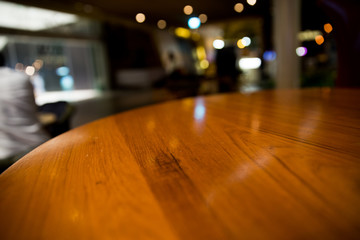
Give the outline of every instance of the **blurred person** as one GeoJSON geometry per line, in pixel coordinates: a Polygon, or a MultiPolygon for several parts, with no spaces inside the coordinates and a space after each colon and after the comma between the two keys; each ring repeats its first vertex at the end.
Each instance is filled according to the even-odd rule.
{"type": "Polygon", "coordinates": [[[38,117],[38,108],[35,102],[33,87],[28,76],[23,73],[16,71],[5,66],[5,61],[4,56],[0,51],[0,172],[4,171],[4,170],[28,152],[39,145],[51,138],[49,135],[44,129],[38,117]]]}
{"type": "Polygon", "coordinates": [[[337,55],[337,78],[335,82],[335,87],[354,87],[359,88],[360,86],[358,64],[359,66],[360,46],[360,14],[359,16],[360,8],[360,0],[318,0],[319,4],[328,15],[334,28],[334,33],[336,41],[337,55]]]}
{"type": "Polygon", "coordinates": [[[219,49],[216,54],[216,65],[217,73],[219,84],[219,91],[222,92],[228,92],[235,91],[236,89],[237,78],[240,72],[239,71],[236,67],[236,62],[237,56],[236,58],[235,48],[232,46],[228,46],[221,49],[219,49]]]}

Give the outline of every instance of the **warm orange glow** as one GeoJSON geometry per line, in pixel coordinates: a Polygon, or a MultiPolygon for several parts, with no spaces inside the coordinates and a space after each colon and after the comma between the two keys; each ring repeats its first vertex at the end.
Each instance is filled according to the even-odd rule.
{"type": "Polygon", "coordinates": [[[157,25],[159,29],[165,29],[167,25],[167,24],[165,20],[159,20],[157,24],[157,25]]]}
{"type": "Polygon", "coordinates": [[[241,3],[237,3],[236,5],[235,3],[234,9],[236,12],[241,13],[244,9],[244,5],[241,3]]]}
{"type": "Polygon", "coordinates": [[[200,13],[199,18],[201,22],[202,23],[203,23],[207,22],[207,18],[208,19],[206,14],[201,14],[200,13]]]}
{"type": "Polygon", "coordinates": [[[191,33],[188,29],[179,27],[175,29],[175,35],[179,37],[186,38],[190,38],[191,34],[191,33]]]}
{"type": "Polygon", "coordinates": [[[187,15],[189,15],[193,13],[193,7],[189,5],[186,5],[183,10],[185,11],[183,12],[187,15]]]}
{"type": "Polygon", "coordinates": [[[245,48],[245,44],[244,46],[242,39],[239,39],[237,42],[237,46],[241,49],[245,48]]]}
{"type": "Polygon", "coordinates": [[[142,13],[138,13],[135,18],[137,19],[135,20],[139,23],[143,23],[145,20],[145,15],[142,13]]]}
{"type": "Polygon", "coordinates": [[[324,28],[325,32],[330,33],[333,29],[332,25],[330,23],[326,23],[325,25],[324,23],[324,28]]]}
{"type": "Polygon", "coordinates": [[[324,42],[324,37],[321,35],[317,35],[315,38],[316,43],[319,45],[323,44],[324,42]]]}
{"type": "Polygon", "coordinates": [[[196,52],[198,59],[202,60],[206,58],[206,52],[204,47],[203,46],[199,46],[196,48],[196,52]]]}

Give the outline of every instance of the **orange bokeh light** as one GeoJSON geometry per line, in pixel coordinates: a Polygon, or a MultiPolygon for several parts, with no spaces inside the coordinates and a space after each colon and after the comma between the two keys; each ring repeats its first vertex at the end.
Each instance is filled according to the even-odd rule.
{"type": "Polygon", "coordinates": [[[326,33],[330,33],[333,29],[332,25],[330,23],[326,23],[325,25],[324,23],[324,29],[326,33]]]}
{"type": "Polygon", "coordinates": [[[323,44],[324,42],[324,37],[321,35],[317,35],[315,38],[316,43],[319,45],[323,44]]]}

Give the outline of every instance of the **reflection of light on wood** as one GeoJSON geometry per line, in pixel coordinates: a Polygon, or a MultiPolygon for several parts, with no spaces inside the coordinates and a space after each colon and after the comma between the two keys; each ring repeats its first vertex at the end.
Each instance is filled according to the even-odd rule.
{"type": "Polygon", "coordinates": [[[73,210],[75,211],[71,212],[70,217],[73,222],[77,222],[79,219],[79,217],[80,215],[78,210],[73,210]]]}
{"type": "Polygon", "coordinates": [[[176,150],[179,144],[179,140],[177,138],[173,137],[172,139],[171,137],[169,144],[171,152],[172,151],[176,150]]]}
{"type": "Polygon", "coordinates": [[[252,119],[251,124],[251,129],[257,131],[258,131],[260,126],[260,122],[259,119],[252,119]]]}
{"type": "Polygon", "coordinates": [[[188,98],[186,100],[185,98],[182,102],[182,105],[183,109],[189,110],[191,107],[192,109],[193,103],[192,99],[188,98]]]}
{"type": "Polygon", "coordinates": [[[197,103],[194,111],[194,118],[197,120],[203,120],[206,112],[205,106],[204,106],[202,101],[199,101],[199,103],[197,103]]]}
{"type": "MultiPolygon", "coordinates": [[[[317,129],[318,125],[318,121],[315,119],[319,119],[321,115],[322,111],[321,105],[315,105],[308,109],[307,108],[306,116],[303,120],[301,124],[299,126],[298,133],[300,138],[302,139],[306,139],[310,138],[314,136],[314,131],[317,129]]],[[[325,93],[326,95],[326,90],[325,93]]]]}
{"type": "Polygon", "coordinates": [[[152,132],[155,128],[156,125],[154,121],[152,120],[151,120],[147,122],[147,126],[146,124],[148,130],[152,132]]]}

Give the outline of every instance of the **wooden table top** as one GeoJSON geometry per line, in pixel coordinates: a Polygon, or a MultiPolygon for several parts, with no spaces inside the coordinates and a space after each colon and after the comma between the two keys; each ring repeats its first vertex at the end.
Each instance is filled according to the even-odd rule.
{"type": "Polygon", "coordinates": [[[45,143],[24,157],[0,176],[0,239],[270,239],[359,239],[360,232],[360,90],[321,89],[265,91],[249,94],[228,94],[179,100],[133,110],[99,120],[70,131],[45,143]]]}

